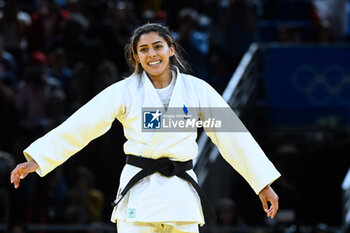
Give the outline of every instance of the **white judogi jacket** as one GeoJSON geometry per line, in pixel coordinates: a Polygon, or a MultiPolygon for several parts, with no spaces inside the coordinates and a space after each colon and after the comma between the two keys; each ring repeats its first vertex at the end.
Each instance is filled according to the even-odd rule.
{"type": "MultiPolygon", "coordinates": [[[[194,158],[197,154],[196,132],[142,132],[142,107],[151,107],[164,108],[154,87],[145,72],[140,76],[136,74],[109,86],[76,112],[62,124],[37,140],[24,150],[24,154],[27,160],[34,159],[39,165],[37,172],[40,176],[44,176],[65,161],[71,156],[86,146],[89,142],[107,132],[116,118],[122,123],[127,141],[124,145],[125,153],[157,159],[161,157],[168,157],[173,160],[180,161],[186,161],[194,158]]],[[[137,183],[114,209],[111,218],[114,223],[118,219],[141,222],[197,222],[204,225],[204,220],[199,198],[193,187],[187,182],[177,177],[165,177],[156,173],[137,183]]],[[[257,194],[267,185],[271,183],[281,175],[279,173],[265,155],[250,133],[246,132],[206,132],[212,141],[216,144],[225,160],[244,177],[257,194]]],[[[181,73],[177,70],[177,78],[168,108],[185,106],[201,108],[214,107],[229,107],[219,94],[203,80],[181,73]]],[[[121,174],[119,192],[140,169],[126,164],[121,174]]],[[[196,176],[191,169],[188,173],[196,180],[196,176]]]]}

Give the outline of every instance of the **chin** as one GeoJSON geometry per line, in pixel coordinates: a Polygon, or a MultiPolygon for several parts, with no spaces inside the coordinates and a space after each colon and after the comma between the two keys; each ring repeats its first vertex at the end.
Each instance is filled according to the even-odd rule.
{"type": "Polygon", "coordinates": [[[150,75],[154,76],[158,76],[162,74],[163,72],[164,74],[164,71],[160,71],[150,70],[146,71],[148,70],[145,71],[150,75]]]}

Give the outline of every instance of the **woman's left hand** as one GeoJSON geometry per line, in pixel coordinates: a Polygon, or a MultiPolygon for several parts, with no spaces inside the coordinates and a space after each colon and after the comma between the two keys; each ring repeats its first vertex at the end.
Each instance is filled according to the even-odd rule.
{"type": "Polygon", "coordinates": [[[278,201],[279,199],[277,195],[274,191],[270,186],[271,185],[267,185],[266,187],[259,192],[259,197],[262,203],[264,211],[267,213],[267,217],[269,217],[272,219],[274,218],[278,210],[278,201]],[[269,209],[268,205],[268,201],[271,205],[269,209]]]}

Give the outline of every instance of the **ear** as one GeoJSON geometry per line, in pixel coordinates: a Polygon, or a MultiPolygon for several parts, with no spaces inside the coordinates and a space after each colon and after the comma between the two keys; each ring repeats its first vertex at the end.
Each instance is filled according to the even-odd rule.
{"type": "Polygon", "coordinates": [[[175,52],[175,48],[174,45],[171,45],[170,50],[170,57],[174,56],[175,52]]]}

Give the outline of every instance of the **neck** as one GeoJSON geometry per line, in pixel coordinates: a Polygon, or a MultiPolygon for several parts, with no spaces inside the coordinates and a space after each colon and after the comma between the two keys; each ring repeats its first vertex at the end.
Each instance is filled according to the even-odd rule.
{"type": "Polygon", "coordinates": [[[148,74],[148,76],[150,79],[153,85],[156,89],[159,89],[167,87],[170,83],[172,79],[172,73],[169,68],[169,70],[158,76],[156,76],[148,74]]]}

